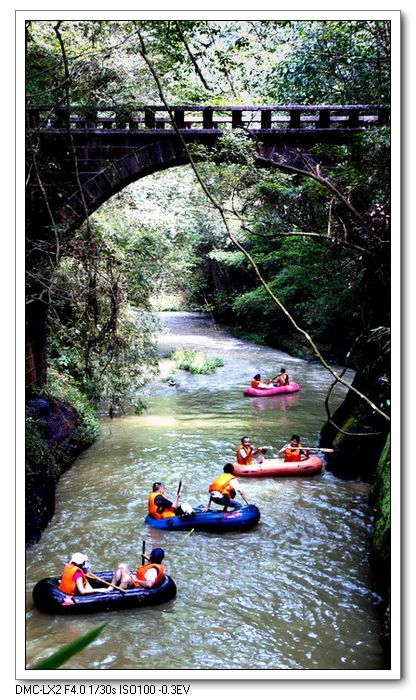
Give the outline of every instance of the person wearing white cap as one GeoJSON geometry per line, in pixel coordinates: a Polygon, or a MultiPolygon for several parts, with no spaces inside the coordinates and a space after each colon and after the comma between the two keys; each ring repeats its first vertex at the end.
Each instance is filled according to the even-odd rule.
{"type": "Polygon", "coordinates": [[[88,560],[86,555],[80,552],[77,552],[71,555],[69,563],[64,567],[58,587],[63,592],[68,595],[99,593],[107,592],[109,588],[93,588],[87,580],[86,573],[88,570],[88,560]]]}

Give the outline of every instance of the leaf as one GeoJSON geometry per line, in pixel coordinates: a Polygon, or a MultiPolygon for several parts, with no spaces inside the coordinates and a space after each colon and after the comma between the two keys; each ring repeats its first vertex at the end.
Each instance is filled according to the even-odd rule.
{"type": "Polygon", "coordinates": [[[49,670],[56,669],[63,665],[69,658],[80,652],[94,641],[108,623],[101,624],[68,644],[63,646],[55,652],[45,659],[39,662],[32,667],[33,670],[49,670]]]}

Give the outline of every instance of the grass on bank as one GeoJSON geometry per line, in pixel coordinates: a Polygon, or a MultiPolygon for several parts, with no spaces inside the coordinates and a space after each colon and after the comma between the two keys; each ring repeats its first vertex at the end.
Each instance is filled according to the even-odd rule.
{"type": "Polygon", "coordinates": [[[200,350],[188,350],[181,348],[183,349],[177,349],[171,353],[170,358],[174,363],[174,368],[187,371],[193,374],[209,374],[214,372],[217,367],[224,366],[224,362],[219,358],[211,358],[207,356],[200,350]]]}

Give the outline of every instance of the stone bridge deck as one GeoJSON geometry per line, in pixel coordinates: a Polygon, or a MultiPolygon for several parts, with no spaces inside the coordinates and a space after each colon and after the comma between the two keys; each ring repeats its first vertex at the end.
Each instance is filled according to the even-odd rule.
{"type": "Polygon", "coordinates": [[[241,131],[257,141],[261,146],[286,145],[307,149],[317,143],[347,143],[355,134],[389,122],[389,109],[381,105],[306,105],[258,106],[173,106],[168,109],[160,105],[141,106],[136,108],[120,105],[116,107],[85,108],[41,106],[27,109],[28,135],[37,163],[28,184],[28,211],[37,211],[38,221],[41,215],[42,201],[47,196],[54,223],[72,227],[77,226],[102,203],[129,183],[151,173],[189,162],[178,132],[186,143],[199,143],[211,149],[222,134],[241,131]]]}
{"type": "Polygon", "coordinates": [[[140,132],[150,134],[169,133],[174,127],[173,120],[179,130],[196,131],[200,135],[205,133],[220,132],[229,129],[246,129],[261,136],[277,135],[281,131],[303,133],[312,130],[319,130],[321,138],[326,130],[333,132],[346,130],[367,128],[372,125],[388,123],[390,114],[389,109],[382,105],[293,105],[271,106],[173,106],[169,109],[159,104],[133,108],[124,105],[116,107],[85,108],[67,107],[44,107],[28,108],[28,122],[29,128],[60,130],[79,130],[97,133],[120,131],[140,132]]]}
{"type": "MultiPolygon", "coordinates": [[[[317,143],[347,143],[358,133],[389,122],[390,111],[381,105],[197,106],[174,106],[168,109],[159,105],[133,107],[120,105],[116,107],[87,108],[39,106],[27,108],[27,159],[28,163],[26,212],[27,218],[28,268],[42,267],[41,250],[36,241],[56,241],[59,236],[76,228],[103,203],[130,183],[151,173],[190,162],[179,134],[185,142],[201,144],[208,148],[214,147],[221,134],[242,131],[254,139],[261,154],[286,146],[307,150],[317,143]]],[[[42,300],[36,301],[36,295],[42,296],[43,287],[30,289],[33,298],[27,319],[26,340],[26,385],[41,384],[46,376],[46,362],[47,306],[42,300]]]]}

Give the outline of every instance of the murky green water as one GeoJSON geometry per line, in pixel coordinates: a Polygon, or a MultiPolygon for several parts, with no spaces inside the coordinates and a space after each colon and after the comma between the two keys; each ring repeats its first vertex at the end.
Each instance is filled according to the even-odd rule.
{"type": "MultiPolygon", "coordinates": [[[[27,661],[28,667],[56,648],[104,621],[109,623],[97,641],[62,668],[91,670],[186,669],[376,670],[382,668],[377,599],[372,591],[368,561],[371,515],[367,504],[369,486],[359,481],[344,482],[326,472],[310,478],[241,479],[245,493],[261,510],[261,521],[251,532],[227,534],[157,532],[144,526],[147,498],[153,480],[163,480],[172,497],[181,478],[183,499],[195,505],[207,502],[207,486],[233,456],[241,436],[247,433],[255,444],[270,446],[270,457],[296,431],[305,444],[316,445],[325,414],[323,399],[332,380],[321,367],[291,357],[283,353],[236,340],[210,322],[209,318],[192,314],[165,314],[167,328],[160,338],[161,352],[177,347],[199,347],[212,356],[221,357],[226,364],[212,375],[194,376],[178,371],[176,388],[159,382],[148,388],[146,414],[103,421],[102,436],[60,480],[55,516],[39,542],[27,552],[27,661]],[[72,617],[48,616],[35,610],[31,601],[31,590],[38,579],[58,573],[72,550],[86,551],[96,571],[114,568],[121,559],[135,567],[144,538],[148,549],[157,545],[166,549],[166,568],[179,587],[176,600],[154,608],[72,617]],[[243,396],[242,389],[256,372],[271,377],[282,364],[301,386],[299,394],[256,399],[243,396]]],[[[342,396],[342,389],[334,397],[334,407],[342,396]]]]}

